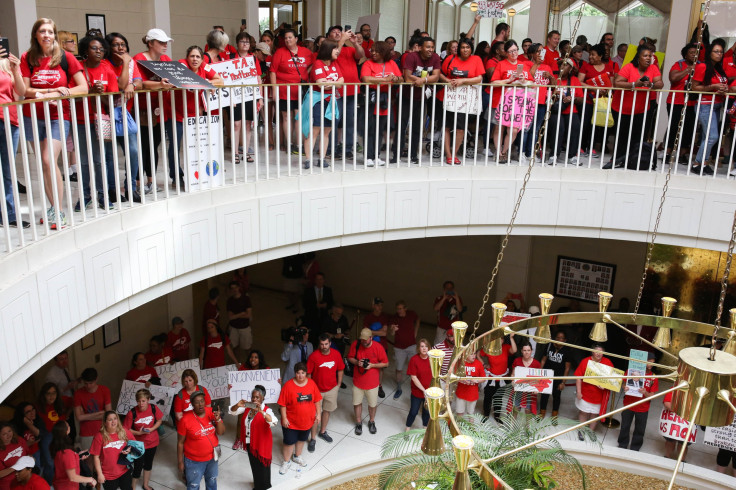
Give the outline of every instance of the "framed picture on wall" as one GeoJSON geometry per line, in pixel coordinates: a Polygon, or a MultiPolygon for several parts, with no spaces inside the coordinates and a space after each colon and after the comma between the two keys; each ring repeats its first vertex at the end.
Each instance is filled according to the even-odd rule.
{"type": "Polygon", "coordinates": [[[104,14],[86,14],[86,18],[87,32],[88,32],[92,29],[96,29],[100,30],[102,37],[106,37],[106,22],[104,14]]]}
{"type": "Polygon", "coordinates": [[[616,265],[563,256],[558,256],[555,284],[555,296],[569,298],[587,302],[598,303],[598,291],[612,292],[615,278],[616,265]]]}
{"type": "Polygon", "coordinates": [[[82,337],[81,342],[81,350],[85,350],[95,345],[95,336],[94,332],[92,332],[82,337]]]}
{"type": "Polygon", "coordinates": [[[104,348],[106,348],[117,343],[121,341],[120,328],[120,322],[119,317],[103,325],[103,344],[104,348]]]}

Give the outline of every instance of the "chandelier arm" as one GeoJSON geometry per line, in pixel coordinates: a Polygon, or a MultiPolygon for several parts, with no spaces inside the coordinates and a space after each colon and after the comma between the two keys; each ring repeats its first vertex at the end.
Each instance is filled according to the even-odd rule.
{"type": "Polygon", "coordinates": [[[675,379],[678,373],[674,372],[673,373],[661,375],[631,375],[633,376],[615,374],[607,375],[585,376],[531,376],[527,377],[511,376],[501,376],[497,377],[491,376],[482,376],[478,377],[474,376],[445,376],[441,378],[448,383],[452,383],[462,381],[482,381],[487,380],[502,381],[531,380],[529,381],[540,380],[558,380],[613,379],[675,379]]]}
{"type": "Polygon", "coordinates": [[[727,259],[721,283],[721,288],[716,317],[714,324],[714,329],[712,337],[710,353],[710,360],[715,360],[716,351],[715,346],[717,333],[721,323],[721,319],[730,273],[732,262],[734,246],[736,242],[736,213],[735,211],[732,227],[732,232],[727,253],[727,259]]]}
{"type": "Polygon", "coordinates": [[[676,386],[631,404],[609,412],[584,422],[580,423],[568,428],[542,438],[489,459],[483,460],[484,463],[490,463],[499,459],[510,456],[519,452],[525,450],[569,432],[579,429],[590,424],[624,411],[630,408],[668,394],[668,393],[688,387],[690,385],[685,381],[683,381],[676,386]]]}
{"type": "Polygon", "coordinates": [[[703,398],[708,394],[709,390],[702,386],[696,389],[697,400],[691,420],[680,451],[678,457],[671,479],[669,483],[668,490],[672,490],[678,471],[679,467],[684,457],[684,454],[687,449],[687,443],[697,420],[697,416],[701,408],[703,398]]]}
{"type": "Polygon", "coordinates": [[[612,319],[607,313],[604,317],[604,321],[608,323],[612,323],[620,328],[629,334],[635,337],[650,346],[656,349],[663,354],[664,354],[677,361],[679,360],[677,356],[657,346],[651,342],[622,325],[612,319]]]}

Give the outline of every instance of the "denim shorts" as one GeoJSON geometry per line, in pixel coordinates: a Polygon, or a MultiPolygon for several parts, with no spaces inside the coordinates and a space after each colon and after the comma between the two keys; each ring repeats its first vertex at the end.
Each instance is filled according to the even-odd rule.
{"type": "MultiPolygon", "coordinates": [[[[70,122],[66,120],[51,119],[50,124],[52,139],[57,141],[65,141],[70,129],[70,122]],[[62,140],[60,126],[63,121],[64,127],[64,132],[65,138],[62,140]]],[[[25,135],[26,141],[33,141],[33,136],[32,119],[29,117],[24,117],[24,123],[25,135]]],[[[44,120],[38,120],[37,122],[39,141],[47,140],[47,126],[44,120]]]]}

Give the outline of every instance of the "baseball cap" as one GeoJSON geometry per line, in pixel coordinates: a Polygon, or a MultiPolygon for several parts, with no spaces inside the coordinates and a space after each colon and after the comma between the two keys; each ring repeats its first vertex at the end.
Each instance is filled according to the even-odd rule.
{"type": "Polygon", "coordinates": [[[168,42],[174,40],[168,36],[162,29],[154,28],[148,31],[145,37],[146,43],[152,40],[156,40],[160,42],[168,42]]]}
{"type": "Polygon", "coordinates": [[[539,307],[535,306],[531,306],[528,310],[528,313],[533,315],[534,314],[539,314],[540,312],[540,311],[539,307]]]}
{"type": "Polygon", "coordinates": [[[27,456],[23,456],[18,459],[14,465],[12,465],[12,469],[16,471],[20,471],[27,468],[33,468],[35,465],[35,461],[33,457],[27,456]]]}
{"type": "Polygon", "coordinates": [[[271,50],[268,44],[267,44],[263,42],[257,42],[255,46],[255,50],[261,51],[264,55],[269,56],[271,55],[271,50]]]}
{"type": "Polygon", "coordinates": [[[361,331],[360,335],[360,339],[363,340],[368,340],[372,338],[372,334],[371,330],[367,328],[363,328],[361,331]]]}
{"type": "Polygon", "coordinates": [[[380,304],[384,303],[384,300],[380,297],[374,297],[373,302],[373,304],[380,304]]]}
{"type": "Polygon", "coordinates": [[[330,27],[329,28],[326,32],[326,36],[329,36],[333,30],[337,29],[338,30],[342,32],[343,30],[342,26],[338,25],[334,25],[330,27]]]}
{"type": "Polygon", "coordinates": [[[446,336],[453,336],[454,333],[452,328],[449,328],[446,333],[446,336]]]}

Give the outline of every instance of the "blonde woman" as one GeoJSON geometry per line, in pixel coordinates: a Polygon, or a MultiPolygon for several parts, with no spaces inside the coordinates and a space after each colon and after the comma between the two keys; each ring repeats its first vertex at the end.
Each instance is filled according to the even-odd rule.
{"type": "Polygon", "coordinates": [[[130,454],[130,447],[126,447],[129,440],[135,440],[134,436],[130,430],[124,428],[117,413],[113,411],[106,411],[103,418],[103,423],[99,431],[95,436],[89,451],[93,458],[94,465],[97,475],[97,480],[102,486],[104,490],[132,490],[132,475],[127,466],[118,464],[120,454],[130,454]]]}
{"type": "MultiPolygon", "coordinates": [[[[40,18],[33,24],[30,49],[22,55],[20,62],[21,71],[26,89],[25,99],[37,99],[63,97],[88,93],[88,87],[80,64],[72,54],[61,49],[58,41],[56,24],[50,18],[40,18]]],[[[63,184],[60,170],[56,162],[64,144],[62,137],[69,133],[71,115],[69,100],[62,101],[62,114],[58,114],[56,103],[49,103],[50,125],[46,126],[42,104],[26,104],[23,110],[26,140],[33,141],[33,130],[31,116],[34,109],[38,122],[38,133],[43,166],[44,190],[50,205],[47,210],[47,217],[50,229],[58,229],[66,226],[66,219],[63,210],[63,184]],[[56,179],[56,194],[53,190],[53,179],[56,179]],[[60,222],[57,224],[57,211],[60,222]]]]}

